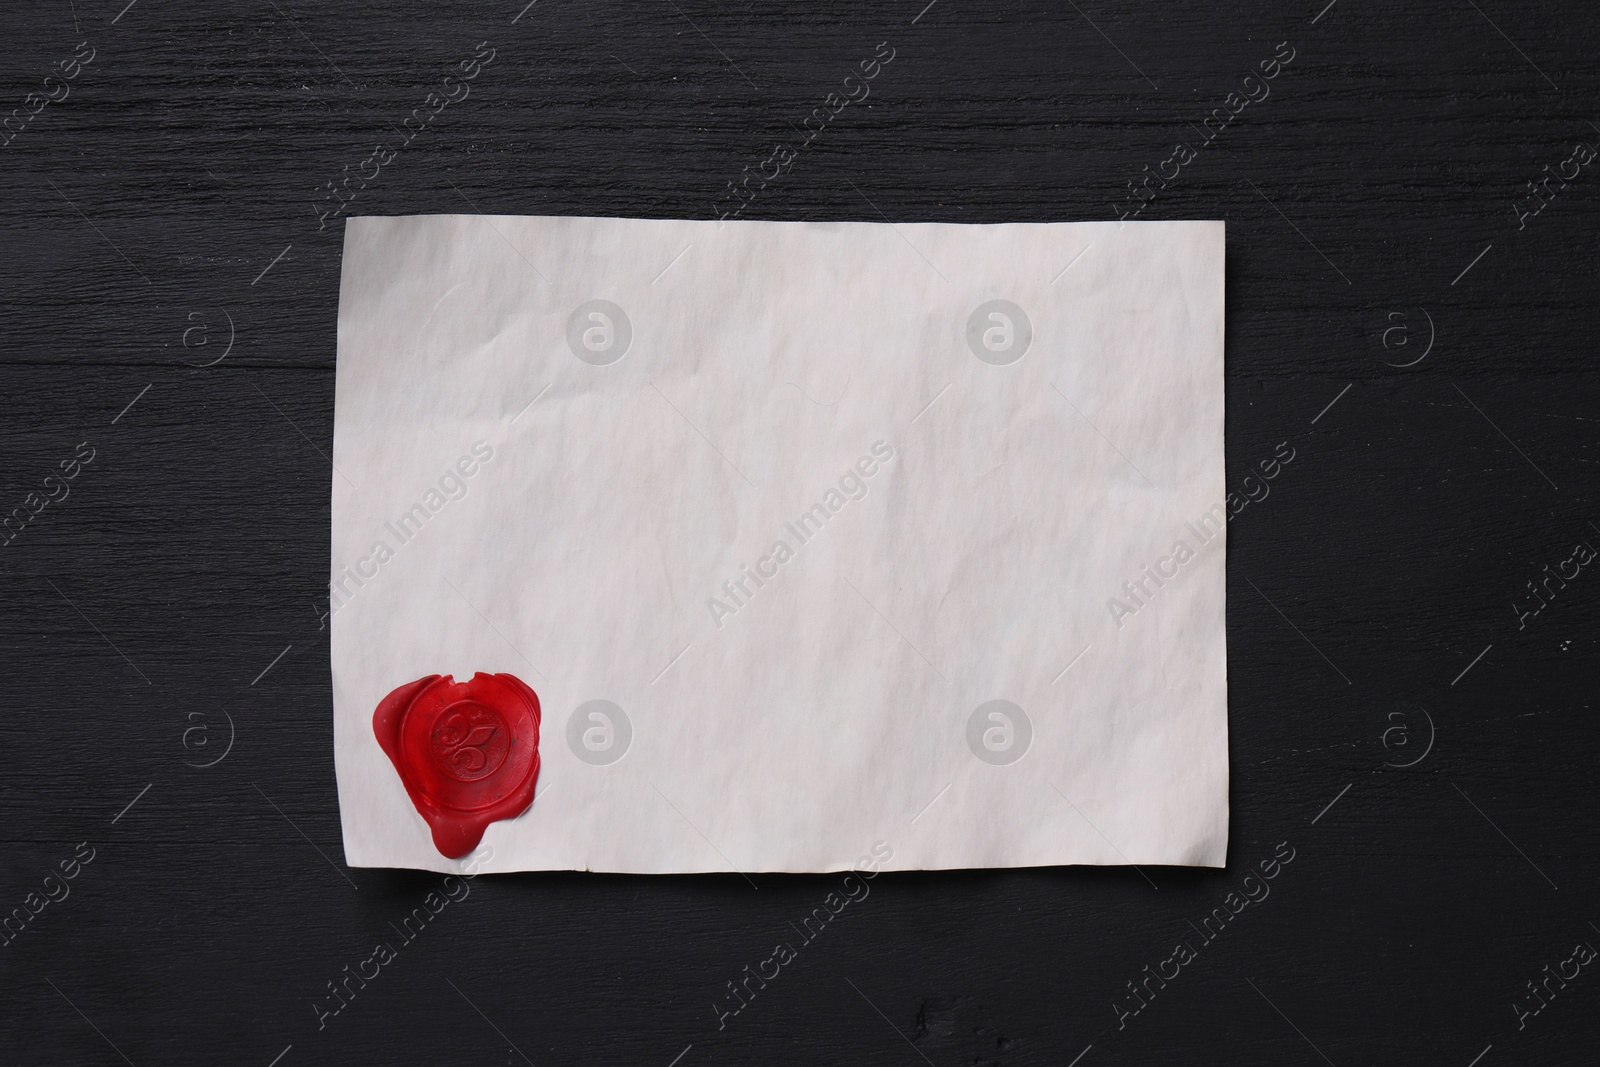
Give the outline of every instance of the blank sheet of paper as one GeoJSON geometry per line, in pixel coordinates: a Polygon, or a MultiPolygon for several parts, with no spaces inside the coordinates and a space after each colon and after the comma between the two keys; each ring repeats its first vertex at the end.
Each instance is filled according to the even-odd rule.
{"type": "Polygon", "coordinates": [[[842,871],[881,841],[885,870],[1128,863],[1223,865],[1228,822],[1223,391],[1224,225],[1219,222],[980,225],[657,221],[584,218],[429,216],[348,221],[339,312],[330,615],[336,763],[347,862],[452,872],[372,733],[373,709],[394,688],[428,674],[512,673],[536,690],[543,709],[537,797],[524,815],[489,826],[477,869],[654,872],[842,871]]]}

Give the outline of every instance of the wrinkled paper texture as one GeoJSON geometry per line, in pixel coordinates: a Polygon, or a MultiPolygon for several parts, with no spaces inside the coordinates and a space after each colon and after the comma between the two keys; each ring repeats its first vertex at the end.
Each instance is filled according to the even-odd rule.
{"type": "Polygon", "coordinates": [[[1066,864],[1224,864],[1227,836],[1223,327],[1224,227],[1219,221],[984,225],[666,221],[449,215],[348,221],[338,327],[330,608],[336,763],[346,858],[351,865],[461,870],[438,852],[372,731],[373,710],[392,689],[427,674],[513,673],[536,689],[543,706],[537,798],[525,815],[489,827],[476,869],[654,873],[848,870],[877,843],[881,869],[985,868],[1066,864]]]}

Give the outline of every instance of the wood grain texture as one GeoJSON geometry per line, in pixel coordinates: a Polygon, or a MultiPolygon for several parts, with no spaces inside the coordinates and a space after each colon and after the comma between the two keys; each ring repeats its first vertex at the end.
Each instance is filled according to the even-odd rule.
{"type": "Polygon", "coordinates": [[[619,1063],[1105,1064],[1370,1063],[1592,1064],[1600,977],[1583,970],[1520,1027],[1514,1006],[1583,939],[1598,945],[1595,683],[1600,575],[1585,571],[1521,629],[1512,602],[1596,529],[1599,160],[1521,225],[1513,207],[1581,141],[1599,145],[1600,10],[1573,0],[1290,3],[814,3],[351,3],[74,0],[7,12],[0,85],[15,108],[84,40],[96,57],[0,151],[1,512],[17,506],[84,441],[96,457],[0,554],[6,688],[0,728],[0,912],[24,904],[85,840],[95,857],[0,950],[0,1063],[619,1063]],[[332,763],[328,650],[315,605],[326,584],[339,226],[317,227],[323,187],[366,158],[482,40],[497,58],[351,205],[351,214],[450,212],[712,218],[728,183],[761,162],[882,41],[897,57],[743,217],[973,222],[1105,219],[1283,41],[1296,58],[1138,217],[1228,220],[1227,431],[1230,486],[1288,440],[1297,458],[1232,524],[1228,559],[1233,816],[1228,870],[1056,869],[885,875],[722,1029],[712,1005],[835,886],[836,878],[535,876],[481,878],[321,1029],[313,1005],[439,883],[429,875],[343,868],[332,763]],[[1122,1028],[1115,1006],[1282,841],[1296,858],[1122,1028]]]}

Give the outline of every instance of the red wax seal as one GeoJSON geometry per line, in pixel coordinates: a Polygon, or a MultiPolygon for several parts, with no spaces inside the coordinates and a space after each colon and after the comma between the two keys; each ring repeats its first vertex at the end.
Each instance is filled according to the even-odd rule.
{"type": "Polygon", "coordinates": [[[540,764],[538,754],[540,706],[536,692],[511,674],[479,674],[463,684],[448,676],[430,675],[397,688],[381,701],[372,719],[376,738],[394,765],[417,810],[430,826],[436,847],[445,856],[458,859],[477,847],[489,823],[520,816],[532,803],[540,764]]]}

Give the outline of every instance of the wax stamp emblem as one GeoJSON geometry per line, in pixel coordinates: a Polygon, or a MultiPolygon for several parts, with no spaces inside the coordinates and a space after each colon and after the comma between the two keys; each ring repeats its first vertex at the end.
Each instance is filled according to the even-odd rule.
{"type": "Polygon", "coordinates": [[[479,674],[460,684],[450,676],[427,676],[397,688],[381,701],[372,719],[376,738],[391,760],[415,807],[430,827],[436,848],[445,856],[458,859],[477,847],[489,823],[520,816],[532,803],[540,764],[538,753],[540,706],[536,692],[511,674],[479,674]]]}

